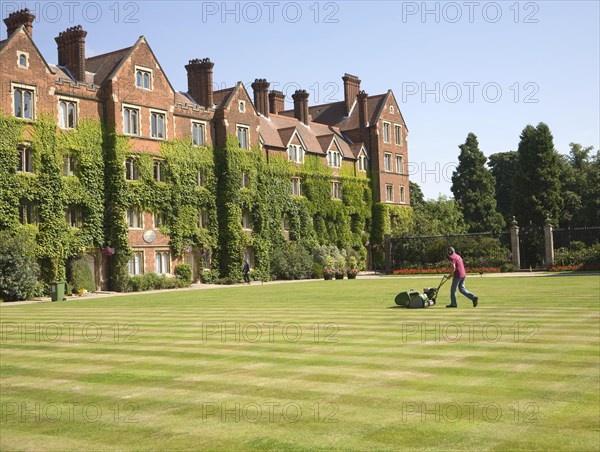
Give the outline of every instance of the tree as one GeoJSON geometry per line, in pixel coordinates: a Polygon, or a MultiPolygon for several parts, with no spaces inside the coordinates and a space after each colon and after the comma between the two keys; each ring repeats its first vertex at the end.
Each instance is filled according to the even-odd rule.
{"type": "Polygon", "coordinates": [[[444,196],[439,196],[437,200],[427,200],[414,209],[415,217],[415,235],[434,235],[461,234],[467,232],[462,212],[455,201],[444,196]]]}
{"type": "Polygon", "coordinates": [[[410,200],[412,208],[416,207],[424,202],[424,196],[422,191],[420,187],[417,183],[411,181],[409,182],[410,200]]]}
{"type": "Polygon", "coordinates": [[[481,232],[498,231],[504,227],[504,221],[501,214],[496,211],[496,200],[494,182],[494,178],[490,171],[485,167],[486,159],[483,153],[479,150],[477,138],[473,133],[469,133],[465,143],[459,146],[461,151],[458,158],[459,163],[452,177],[452,192],[457,203],[462,212],[469,232],[481,232]]]}
{"type": "Polygon", "coordinates": [[[497,210],[504,218],[506,224],[510,224],[513,215],[512,204],[512,194],[514,182],[514,175],[517,158],[517,152],[512,151],[491,154],[489,157],[488,165],[495,180],[495,190],[497,210]]]}
{"type": "Polygon", "coordinates": [[[553,225],[558,224],[558,220],[563,204],[561,194],[559,155],[554,148],[552,135],[548,126],[540,122],[536,128],[528,124],[521,134],[517,154],[517,164],[515,170],[515,182],[512,196],[513,204],[513,210],[520,224],[525,225],[531,222],[539,226],[543,225],[548,215],[553,225]]]}
{"type": "Polygon", "coordinates": [[[39,268],[35,258],[35,244],[33,236],[24,229],[15,232],[11,231],[0,231],[0,299],[8,301],[24,300],[31,297],[36,290],[39,273],[39,268]]]}

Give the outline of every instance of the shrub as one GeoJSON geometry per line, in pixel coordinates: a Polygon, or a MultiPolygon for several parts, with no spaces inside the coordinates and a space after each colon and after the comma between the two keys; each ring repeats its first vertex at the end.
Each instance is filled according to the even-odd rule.
{"type": "Polygon", "coordinates": [[[317,263],[313,263],[312,270],[312,277],[315,279],[322,279],[324,276],[324,270],[323,266],[317,263]]]}
{"type": "Polygon", "coordinates": [[[7,231],[4,231],[0,233],[0,299],[8,301],[13,301],[24,300],[32,297],[39,289],[38,281],[39,269],[34,257],[35,244],[32,237],[24,232],[13,234],[7,231]]]}
{"type": "Polygon", "coordinates": [[[84,257],[80,255],[73,259],[72,259],[68,268],[69,272],[68,282],[73,294],[77,294],[80,290],[84,289],[89,292],[96,292],[97,288],[91,271],[84,257]]]}
{"type": "Polygon", "coordinates": [[[271,263],[271,271],[276,279],[308,279],[312,274],[312,268],[313,262],[309,253],[302,247],[295,242],[286,242],[279,248],[273,251],[271,263]]]}
{"type": "Polygon", "coordinates": [[[189,286],[192,282],[192,269],[190,265],[183,263],[176,266],[174,273],[177,279],[178,278],[185,286],[189,286]]]}
{"type": "Polygon", "coordinates": [[[203,284],[215,284],[215,282],[219,277],[219,272],[216,270],[207,269],[203,269],[201,273],[200,274],[200,279],[203,284]]]}

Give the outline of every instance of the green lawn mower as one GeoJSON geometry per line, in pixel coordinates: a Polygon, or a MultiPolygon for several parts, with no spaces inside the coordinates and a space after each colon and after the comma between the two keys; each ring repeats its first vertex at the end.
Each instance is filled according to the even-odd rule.
{"type": "Polygon", "coordinates": [[[437,288],[424,288],[422,294],[412,288],[408,291],[400,292],[395,298],[396,305],[407,308],[426,308],[435,305],[437,296],[441,287],[450,277],[445,274],[437,288]]]}

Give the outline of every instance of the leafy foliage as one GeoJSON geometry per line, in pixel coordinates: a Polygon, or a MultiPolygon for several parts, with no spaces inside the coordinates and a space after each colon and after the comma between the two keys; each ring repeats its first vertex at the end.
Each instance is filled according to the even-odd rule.
{"type": "Polygon", "coordinates": [[[84,289],[89,292],[96,292],[96,285],[91,271],[83,256],[78,256],[70,261],[68,272],[69,276],[67,279],[69,283],[69,287],[72,289],[73,293],[78,293],[79,290],[84,289]]]}
{"type": "Polygon", "coordinates": [[[0,299],[8,301],[13,301],[24,300],[33,295],[36,290],[39,268],[35,259],[35,244],[32,232],[23,229],[18,232],[10,231],[0,231],[0,299]]]}
{"type": "Polygon", "coordinates": [[[312,266],[313,262],[312,258],[308,251],[295,242],[286,242],[281,246],[274,250],[271,263],[271,271],[276,279],[284,279],[288,280],[297,279],[306,279],[311,277],[313,270],[312,266]]]}

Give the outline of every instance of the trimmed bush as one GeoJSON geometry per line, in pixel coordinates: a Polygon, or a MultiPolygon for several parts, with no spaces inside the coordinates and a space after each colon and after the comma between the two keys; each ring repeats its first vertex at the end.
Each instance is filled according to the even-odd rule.
{"type": "Polygon", "coordinates": [[[294,242],[285,242],[281,247],[273,251],[271,263],[271,270],[275,278],[288,280],[299,279],[307,279],[311,277],[313,273],[313,262],[309,253],[301,246],[294,242]]]}
{"type": "Polygon", "coordinates": [[[192,282],[192,269],[190,265],[183,263],[176,266],[174,273],[177,278],[188,287],[192,282]]]}
{"type": "Polygon", "coordinates": [[[7,231],[2,231],[0,234],[0,299],[7,301],[14,301],[25,300],[32,297],[38,289],[38,282],[39,268],[34,257],[35,244],[32,237],[24,232],[14,233],[7,231]]]}
{"type": "Polygon", "coordinates": [[[97,288],[91,271],[83,256],[78,256],[70,262],[68,282],[73,294],[77,294],[79,290],[84,289],[89,292],[96,292],[97,288]]]}

